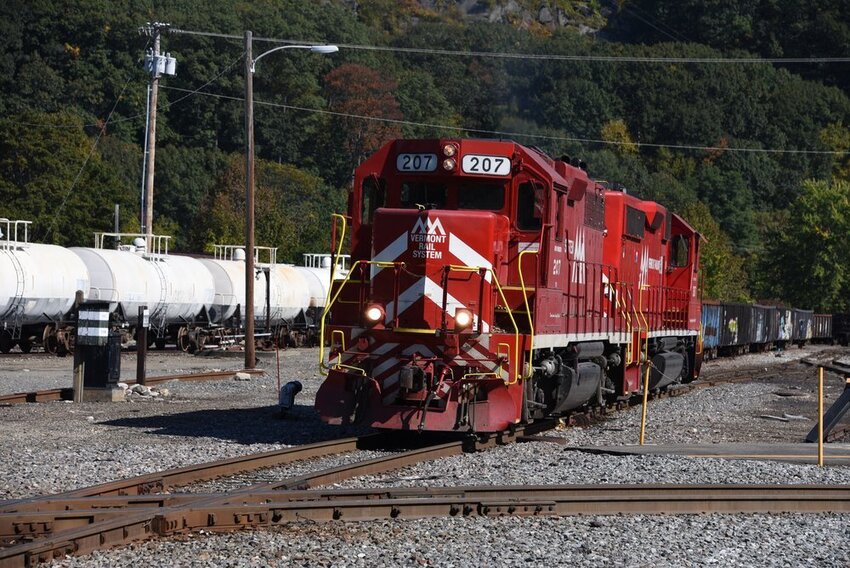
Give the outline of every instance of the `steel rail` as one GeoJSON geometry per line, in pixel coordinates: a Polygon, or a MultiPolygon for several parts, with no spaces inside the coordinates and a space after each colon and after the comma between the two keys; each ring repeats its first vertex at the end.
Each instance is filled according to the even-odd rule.
{"type": "MultiPolygon", "coordinates": [[[[136,501],[142,508],[136,509],[73,511],[43,511],[51,505],[47,499],[42,501],[34,508],[43,510],[32,512],[8,511],[9,515],[1,515],[0,524],[3,528],[2,542],[10,546],[0,551],[0,568],[11,566],[26,566],[71,554],[84,554],[100,549],[124,544],[181,529],[182,524],[174,521],[182,516],[190,517],[194,510],[218,510],[222,507],[232,507],[227,503],[233,498],[259,491],[273,492],[281,488],[339,481],[354,476],[385,472],[414,463],[463,453],[465,444],[462,440],[445,444],[407,451],[401,454],[372,459],[278,482],[258,484],[228,493],[217,495],[175,497],[171,507],[159,507],[171,498],[136,501]],[[26,541],[41,536],[36,541],[18,544],[19,540],[26,541]],[[163,516],[166,510],[171,517],[163,516]],[[178,504],[182,498],[185,504],[178,504]]],[[[53,500],[54,505],[74,498],[73,491],[53,500]]],[[[100,495],[103,485],[81,491],[100,495]]],[[[239,518],[249,525],[255,521],[252,514],[239,518]]],[[[36,500],[20,504],[31,507],[36,500]]],[[[102,499],[101,504],[107,504],[109,499],[102,499]]]]}
{"type": "Polygon", "coordinates": [[[295,461],[354,451],[370,444],[377,443],[384,435],[374,434],[357,438],[338,439],[220,460],[171,469],[105,483],[48,496],[0,502],[0,513],[15,512],[35,508],[43,510],[50,507],[51,503],[64,500],[96,496],[143,495],[164,491],[171,488],[228,475],[291,463],[295,461]]]}
{"type": "MultiPolygon", "coordinates": [[[[0,405],[46,402],[65,400],[73,400],[73,387],[62,388],[0,395],[0,405]]],[[[174,380],[185,381],[218,380],[232,377],[241,372],[256,375],[261,374],[265,371],[255,369],[250,370],[216,371],[148,377],[145,379],[147,385],[153,385],[174,380]]],[[[123,382],[132,385],[137,383],[134,378],[123,382]]]]}
{"type": "MultiPolygon", "coordinates": [[[[221,531],[261,527],[290,522],[324,522],[338,520],[410,519],[436,517],[563,516],[572,515],[746,513],[850,513],[850,487],[838,486],[617,485],[593,485],[589,486],[521,486],[350,490],[298,492],[272,492],[228,500],[228,495],[199,497],[174,507],[109,514],[87,526],[57,532],[46,538],[0,550],[0,568],[11,566],[31,566],[34,562],[45,561],[67,554],[80,554],[155,536],[167,536],[200,529],[221,531]],[[251,503],[255,498],[268,501],[251,503]]],[[[68,512],[65,518],[70,520],[77,512],[68,512]]]]}

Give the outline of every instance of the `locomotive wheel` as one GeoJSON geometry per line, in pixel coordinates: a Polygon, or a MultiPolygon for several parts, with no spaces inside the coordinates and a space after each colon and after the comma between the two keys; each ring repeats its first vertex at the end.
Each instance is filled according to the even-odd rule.
{"type": "Polygon", "coordinates": [[[0,331],[0,352],[5,353],[9,353],[11,350],[14,344],[11,333],[7,330],[2,330],[4,331],[0,331]]]}
{"type": "Polygon", "coordinates": [[[22,338],[18,341],[18,345],[22,353],[27,354],[31,352],[33,344],[28,338],[22,338]]]}

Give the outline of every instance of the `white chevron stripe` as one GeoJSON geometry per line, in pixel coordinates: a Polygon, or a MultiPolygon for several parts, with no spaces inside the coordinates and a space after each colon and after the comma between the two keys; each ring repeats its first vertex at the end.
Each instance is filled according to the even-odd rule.
{"type": "MultiPolygon", "coordinates": [[[[467,266],[472,267],[492,268],[492,263],[485,258],[459,238],[455,234],[451,233],[449,243],[449,252],[467,266]]],[[[489,283],[492,279],[492,274],[489,269],[485,274],[484,278],[489,283]]]]}
{"type": "MultiPolygon", "coordinates": [[[[403,234],[381,251],[373,256],[372,261],[389,262],[395,261],[401,254],[407,250],[408,246],[408,233],[406,230],[403,234]]],[[[375,265],[371,265],[371,278],[374,279],[376,275],[382,268],[375,265]]]]}
{"type": "Polygon", "coordinates": [[[388,303],[385,309],[385,323],[391,322],[394,315],[399,315],[412,305],[425,294],[425,290],[427,277],[423,277],[399,295],[398,302],[398,313],[395,314],[395,302],[392,301],[388,303]]]}
{"type": "MultiPolygon", "coordinates": [[[[443,292],[443,288],[428,277],[423,277],[413,285],[399,295],[399,307],[397,315],[400,315],[422,297],[426,297],[439,306],[442,304],[443,292]]],[[[453,317],[458,309],[464,309],[467,307],[450,294],[446,295],[446,312],[453,317]]],[[[390,323],[393,318],[395,305],[393,301],[387,304],[385,311],[386,315],[385,323],[390,323]]],[[[488,322],[484,321],[482,327],[482,333],[489,333],[489,326],[488,322]]],[[[477,325],[478,316],[474,314],[473,328],[477,325]]]]}

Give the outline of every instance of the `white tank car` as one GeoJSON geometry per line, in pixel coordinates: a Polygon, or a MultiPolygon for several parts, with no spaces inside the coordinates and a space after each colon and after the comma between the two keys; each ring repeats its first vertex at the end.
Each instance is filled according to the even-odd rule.
{"type": "Polygon", "coordinates": [[[138,324],[138,307],[147,306],[152,327],[159,328],[192,321],[205,309],[209,309],[214,299],[215,289],[213,277],[204,265],[196,259],[179,255],[157,254],[148,254],[141,252],[95,248],[71,248],[87,265],[91,281],[91,287],[86,299],[110,301],[110,311],[120,308],[125,320],[132,325],[138,324]]]}
{"type": "Polygon", "coordinates": [[[146,305],[150,314],[162,310],[163,298],[161,292],[161,286],[157,270],[139,254],[129,251],[95,248],[74,247],[69,249],[82,260],[88,269],[91,282],[89,291],[86,295],[86,300],[100,300],[110,302],[110,313],[119,309],[128,323],[135,326],[138,322],[138,308],[146,305]]]}
{"type": "Polygon", "coordinates": [[[192,322],[205,310],[209,310],[213,303],[215,294],[215,286],[212,274],[199,260],[187,256],[166,254],[162,255],[145,255],[145,259],[154,266],[160,277],[162,305],[159,312],[151,312],[151,320],[160,326],[192,322]]]}
{"type": "MultiPolygon", "coordinates": [[[[210,272],[214,285],[214,297],[208,312],[211,323],[222,324],[226,322],[235,315],[238,306],[244,306],[246,294],[245,287],[245,260],[205,259],[198,260],[210,272]]],[[[261,273],[254,281],[254,306],[255,320],[264,319],[266,291],[266,278],[261,273]]]]}
{"type": "Polygon", "coordinates": [[[311,305],[311,290],[310,285],[303,272],[304,268],[283,264],[277,264],[270,267],[270,323],[274,325],[291,320],[311,305]]]}
{"type": "Polygon", "coordinates": [[[81,290],[86,294],[89,289],[89,277],[86,267],[79,257],[63,247],[52,245],[17,242],[2,240],[0,244],[0,327],[15,328],[20,326],[61,320],[73,307],[76,291],[81,290]]]}
{"type": "Polygon", "coordinates": [[[329,268],[321,268],[297,267],[297,268],[308,285],[310,298],[309,307],[324,308],[327,298],[330,282],[330,272],[329,268]]]}

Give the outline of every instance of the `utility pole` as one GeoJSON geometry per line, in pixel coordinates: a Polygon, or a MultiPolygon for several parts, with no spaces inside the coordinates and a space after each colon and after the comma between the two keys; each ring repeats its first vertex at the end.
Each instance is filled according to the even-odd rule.
{"type": "Polygon", "coordinates": [[[245,276],[246,280],[245,301],[245,369],[252,369],[256,366],[254,316],[254,233],[255,229],[254,208],[254,136],[253,113],[253,74],[252,31],[245,31],[245,118],[246,140],[246,241],[245,276]]]}
{"type": "Polygon", "coordinates": [[[143,232],[146,236],[146,249],[150,252],[152,245],[153,223],[153,193],[155,164],[156,128],[159,77],[163,74],[174,75],[176,71],[176,60],[167,53],[164,57],[160,55],[160,42],[161,32],[169,28],[170,24],[155,22],[140,30],[140,33],[153,37],[153,48],[145,56],[145,68],[150,74],[151,79],[148,87],[147,118],[145,142],[143,196],[142,204],[141,227],[143,232]]]}

